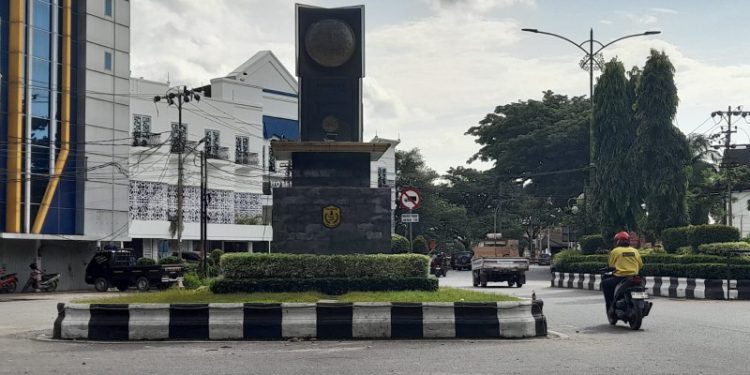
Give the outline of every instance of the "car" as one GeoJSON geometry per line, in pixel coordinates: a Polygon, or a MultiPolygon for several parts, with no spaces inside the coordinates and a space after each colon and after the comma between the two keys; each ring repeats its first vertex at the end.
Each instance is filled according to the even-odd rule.
{"type": "Polygon", "coordinates": [[[540,254],[537,260],[537,264],[540,265],[550,265],[551,263],[551,255],[549,254],[543,253],[541,254],[540,254]]]}
{"type": "MultiPolygon", "coordinates": [[[[202,258],[201,253],[193,251],[182,251],[181,256],[181,258],[187,262],[201,262],[202,258]]],[[[178,256],[178,254],[173,252],[173,256],[178,256]]]]}
{"type": "Polygon", "coordinates": [[[95,289],[100,292],[105,292],[111,287],[115,287],[122,292],[135,285],[139,291],[148,291],[152,286],[164,289],[175,283],[179,282],[182,277],[183,267],[179,266],[145,265],[138,265],[133,251],[129,249],[98,251],[87,265],[85,272],[85,283],[94,285],[95,289]]]}
{"type": "Polygon", "coordinates": [[[473,256],[473,252],[469,251],[464,251],[455,253],[451,257],[451,268],[454,270],[471,270],[471,260],[473,256]]]}

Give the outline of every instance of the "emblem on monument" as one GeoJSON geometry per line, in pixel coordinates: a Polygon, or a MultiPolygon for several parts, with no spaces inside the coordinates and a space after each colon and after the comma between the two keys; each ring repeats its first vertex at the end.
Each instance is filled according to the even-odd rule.
{"type": "Polygon", "coordinates": [[[340,208],[334,205],[330,205],[323,208],[323,223],[325,227],[330,228],[334,228],[338,227],[341,221],[341,213],[340,208]]]}

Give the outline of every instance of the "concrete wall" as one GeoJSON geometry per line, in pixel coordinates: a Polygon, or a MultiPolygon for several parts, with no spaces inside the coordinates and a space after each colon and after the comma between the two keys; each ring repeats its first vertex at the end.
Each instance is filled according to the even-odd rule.
{"type": "Polygon", "coordinates": [[[274,189],[273,221],[274,235],[273,252],[333,254],[389,252],[390,248],[391,213],[390,206],[390,189],[386,188],[379,189],[347,187],[294,187],[274,189]],[[335,228],[328,228],[323,225],[323,208],[331,205],[339,206],[341,214],[340,225],[335,228]]]}
{"type": "Polygon", "coordinates": [[[4,266],[7,273],[18,273],[19,280],[18,293],[28,280],[29,274],[29,264],[35,261],[37,255],[36,251],[37,245],[41,245],[40,250],[42,269],[49,273],[61,273],[60,283],[57,290],[65,290],[88,289],[92,287],[84,283],[85,268],[88,262],[96,251],[95,243],[91,242],[59,240],[55,241],[16,240],[4,239],[0,242],[0,266],[4,266]]]}

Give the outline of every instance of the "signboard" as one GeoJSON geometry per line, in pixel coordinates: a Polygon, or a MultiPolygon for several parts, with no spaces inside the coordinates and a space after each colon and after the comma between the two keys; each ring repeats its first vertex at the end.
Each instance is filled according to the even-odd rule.
{"type": "Polygon", "coordinates": [[[410,223],[419,222],[419,214],[402,214],[401,217],[401,222],[404,223],[410,223]]]}
{"type": "Polygon", "coordinates": [[[341,213],[340,208],[334,205],[330,205],[323,208],[323,225],[328,228],[334,228],[338,227],[341,221],[341,213]]]}
{"type": "Polygon", "coordinates": [[[399,197],[399,203],[401,207],[410,210],[418,209],[421,205],[421,195],[417,189],[413,187],[407,187],[402,190],[399,197]]]}

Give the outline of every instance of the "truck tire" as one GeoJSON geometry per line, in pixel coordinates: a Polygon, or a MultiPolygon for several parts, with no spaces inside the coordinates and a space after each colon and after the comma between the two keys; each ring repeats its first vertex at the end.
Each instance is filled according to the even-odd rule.
{"type": "Polygon", "coordinates": [[[472,278],[474,288],[479,286],[479,278],[476,272],[472,272],[472,278]]]}
{"type": "Polygon", "coordinates": [[[518,288],[522,287],[523,283],[522,284],[519,280],[517,283],[516,281],[516,287],[518,288]]]}
{"type": "Polygon", "coordinates": [[[508,281],[507,284],[508,282],[508,287],[512,287],[514,283],[513,281],[508,281]]]}
{"type": "Polygon", "coordinates": [[[144,292],[148,291],[150,288],[150,282],[147,277],[140,276],[136,281],[136,286],[139,291],[144,292]]]}
{"type": "Polygon", "coordinates": [[[110,285],[109,281],[105,278],[101,277],[95,279],[94,285],[96,290],[100,292],[105,292],[109,289],[110,285]]]}
{"type": "Polygon", "coordinates": [[[486,273],[482,272],[480,272],[480,283],[481,287],[486,288],[487,286],[488,278],[486,273]]]}

